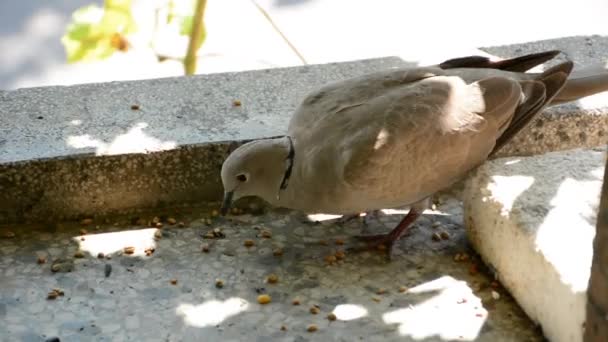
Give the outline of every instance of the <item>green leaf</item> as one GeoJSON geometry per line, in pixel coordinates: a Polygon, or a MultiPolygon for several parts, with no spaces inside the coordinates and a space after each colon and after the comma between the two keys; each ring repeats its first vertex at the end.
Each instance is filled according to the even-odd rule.
{"type": "Polygon", "coordinates": [[[136,31],[136,26],[130,11],[131,9],[131,0],[106,0],[103,9],[96,5],[91,5],[83,7],[75,11],[72,16],[72,21],[68,26],[64,35],[61,40],[66,52],[68,62],[87,61],[106,58],[110,56],[117,50],[126,51],[128,46],[124,37],[125,35],[136,31]],[[117,44],[117,38],[120,44],[117,44]]]}

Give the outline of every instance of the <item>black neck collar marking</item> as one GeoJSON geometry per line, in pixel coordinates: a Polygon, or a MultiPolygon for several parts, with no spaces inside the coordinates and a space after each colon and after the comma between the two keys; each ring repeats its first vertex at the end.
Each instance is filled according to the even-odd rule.
{"type": "Polygon", "coordinates": [[[291,175],[294,162],[295,152],[292,139],[288,136],[284,136],[288,139],[289,145],[289,152],[286,158],[288,164],[280,186],[280,190],[278,191],[286,189],[288,185],[289,179],[291,175]]]}

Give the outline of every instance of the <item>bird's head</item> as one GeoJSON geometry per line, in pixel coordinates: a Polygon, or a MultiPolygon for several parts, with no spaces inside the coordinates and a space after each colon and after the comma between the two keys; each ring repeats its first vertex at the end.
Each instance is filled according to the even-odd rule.
{"type": "Polygon", "coordinates": [[[224,162],[221,171],[221,177],[224,189],[224,198],[221,210],[222,216],[226,214],[233,201],[243,197],[254,196],[270,201],[278,196],[280,190],[285,188],[290,175],[293,163],[294,151],[291,139],[286,136],[278,138],[259,140],[242,145],[231,153],[224,162]]]}

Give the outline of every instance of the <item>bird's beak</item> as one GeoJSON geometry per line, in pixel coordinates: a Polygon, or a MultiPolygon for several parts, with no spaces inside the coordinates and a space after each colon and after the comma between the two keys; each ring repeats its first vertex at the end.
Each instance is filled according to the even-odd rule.
{"type": "Polygon", "coordinates": [[[229,192],[224,192],[224,196],[221,208],[220,207],[220,212],[222,216],[225,216],[230,208],[232,203],[232,199],[234,194],[234,191],[227,191],[229,192]]]}

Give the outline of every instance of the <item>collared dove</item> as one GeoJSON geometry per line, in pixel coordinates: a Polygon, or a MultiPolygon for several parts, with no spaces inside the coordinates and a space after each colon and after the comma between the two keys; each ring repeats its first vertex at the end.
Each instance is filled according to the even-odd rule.
{"type": "Polygon", "coordinates": [[[560,51],[548,51],[495,62],[479,55],[452,59],[435,66],[391,69],[331,83],[309,94],[295,111],[285,136],[254,141],[243,145],[233,151],[223,163],[221,176],[225,192],[222,214],[226,213],[232,201],[245,196],[258,196],[274,206],[290,208],[308,213],[320,213],[345,215],[410,205],[410,211],[389,234],[362,236],[371,247],[383,244],[390,255],[393,244],[426,208],[429,197],[466,176],[468,172],[480,165],[534,119],[546,106],[570,101],[599,92],[608,90],[608,71],[569,77],[573,62],[563,62],[541,73],[525,73],[530,69],[555,57],[560,51]]]}

